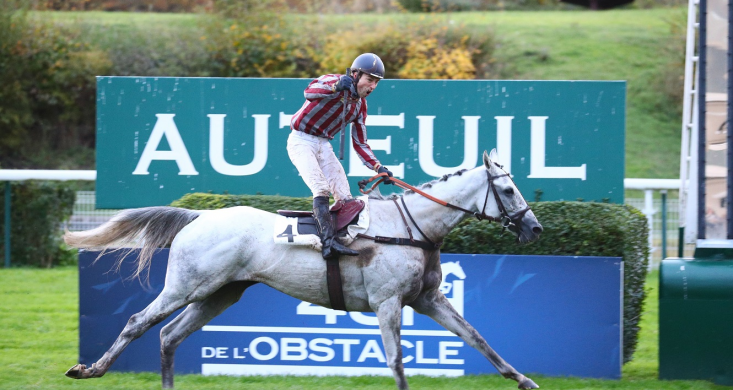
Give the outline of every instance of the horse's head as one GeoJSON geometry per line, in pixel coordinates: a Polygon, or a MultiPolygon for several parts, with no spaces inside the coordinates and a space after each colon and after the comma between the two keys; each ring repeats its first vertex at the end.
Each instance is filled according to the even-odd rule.
{"type": "Polygon", "coordinates": [[[497,163],[497,152],[494,148],[489,155],[485,150],[483,156],[484,167],[487,171],[488,188],[485,199],[478,199],[477,207],[483,214],[496,219],[501,219],[502,225],[516,235],[519,243],[527,243],[537,240],[543,229],[522,195],[511,178],[510,174],[504,170],[502,166],[497,163]]]}

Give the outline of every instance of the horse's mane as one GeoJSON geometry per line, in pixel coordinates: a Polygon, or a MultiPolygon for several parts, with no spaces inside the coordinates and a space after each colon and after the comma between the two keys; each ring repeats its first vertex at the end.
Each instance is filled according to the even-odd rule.
{"type": "MultiPolygon", "coordinates": [[[[405,196],[415,194],[415,192],[411,190],[406,190],[402,193],[394,193],[390,195],[386,196],[381,194],[378,189],[369,193],[369,199],[382,200],[390,200],[398,198],[403,195],[405,196]]],[[[441,182],[447,181],[450,177],[457,176],[461,176],[468,169],[463,169],[451,174],[447,174],[438,179],[433,180],[429,182],[418,185],[416,188],[422,190],[430,188],[436,183],[441,182]]]]}

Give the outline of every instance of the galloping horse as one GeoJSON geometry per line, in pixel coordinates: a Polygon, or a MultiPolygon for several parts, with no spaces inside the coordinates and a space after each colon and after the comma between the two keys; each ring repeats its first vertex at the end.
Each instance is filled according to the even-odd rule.
{"type": "MultiPolygon", "coordinates": [[[[182,307],[187,306],[185,310],[161,330],[162,388],[173,388],[174,351],[183,340],[240,299],[246,289],[256,283],[263,283],[295,298],[325,307],[331,307],[326,280],[326,263],[318,252],[306,247],[274,244],[273,237],[275,215],[249,206],[207,211],[194,211],[169,207],[151,207],[122,211],[106,224],[90,231],[65,234],[66,243],[78,248],[107,248],[141,242],[136,276],[146,272],[156,248],[170,244],[169,260],[164,288],[158,297],[142,311],[133,315],[110,349],[92,366],[77,364],[66,372],[67,376],[78,379],[102,377],[129,343],[182,307]]],[[[470,324],[457,313],[440,290],[441,280],[440,249],[401,245],[388,245],[358,238],[350,247],[360,252],[360,256],[340,258],[344,297],[347,311],[376,312],[389,367],[399,389],[408,389],[403,366],[400,339],[401,309],[406,305],[431,318],[481,352],[504,377],[517,381],[519,389],[533,389],[539,387],[502,359],[470,324]]],[[[439,244],[454,227],[469,216],[499,221],[517,237],[519,244],[537,240],[543,229],[508,174],[496,162],[496,151],[492,149],[491,155],[483,154],[483,165],[471,170],[461,171],[424,185],[418,190],[432,199],[409,190],[399,197],[370,199],[370,225],[365,234],[384,237],[404,237],[409,226],[404,218],[395,218],[398,198],[408,214],[413,227],[423,235],[422,239],[439,244]]]]}

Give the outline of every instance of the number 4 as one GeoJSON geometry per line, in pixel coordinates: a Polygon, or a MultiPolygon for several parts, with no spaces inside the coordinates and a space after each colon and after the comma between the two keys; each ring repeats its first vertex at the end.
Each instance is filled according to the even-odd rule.
{"type": "Polygon", "coordinates": [[[284,232],[280,233],[277,237],[286,237],[288,238],[288,242],[294,242],[293,236],[294,237],[293,231],[293,227],[292,225],[288,225],[284,232]]]}

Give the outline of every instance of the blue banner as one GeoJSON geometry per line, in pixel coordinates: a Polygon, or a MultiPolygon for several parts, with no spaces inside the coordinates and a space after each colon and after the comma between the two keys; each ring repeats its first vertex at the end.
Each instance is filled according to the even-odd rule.
{"type": "MultiPolygon", "coordinates": [[[[521,372],[547,375],[601,378],[621,378],[623,264],[620,258],[442,254],[443,279],[441,290],[452,304],[482,335],[501,356],[521,372]]],[[[176,353],[175,372],[211,375],[257,375],[280,374],[305,375],[390,375],[375,315],[370,313],[334,311],[297,300],[259,283],[248,289],[241,300],[183,342],[176,353]]],[[[168,253],[167,248],[154,255],[150,276],[150,288],[145,290],[137,280],[124,280],[132,271],[132,263],[126,261],[120,273],[111,272],[116,255],[105,255],[93,264],[98,252],[80,251],[80,362],[90,364],[99,359],[120,333],[131,315],[145,308],[163,289],[168,253]]],[[[456,376],[470,374],[489,374],[497,372],[480,353],[427,317],[404,308],[402,319],[403,358],[406,375],[456,376]]],[[[111,368],[117,371],[159,371],[159,329],[180,311],[129,345],[111,368]]]]}

